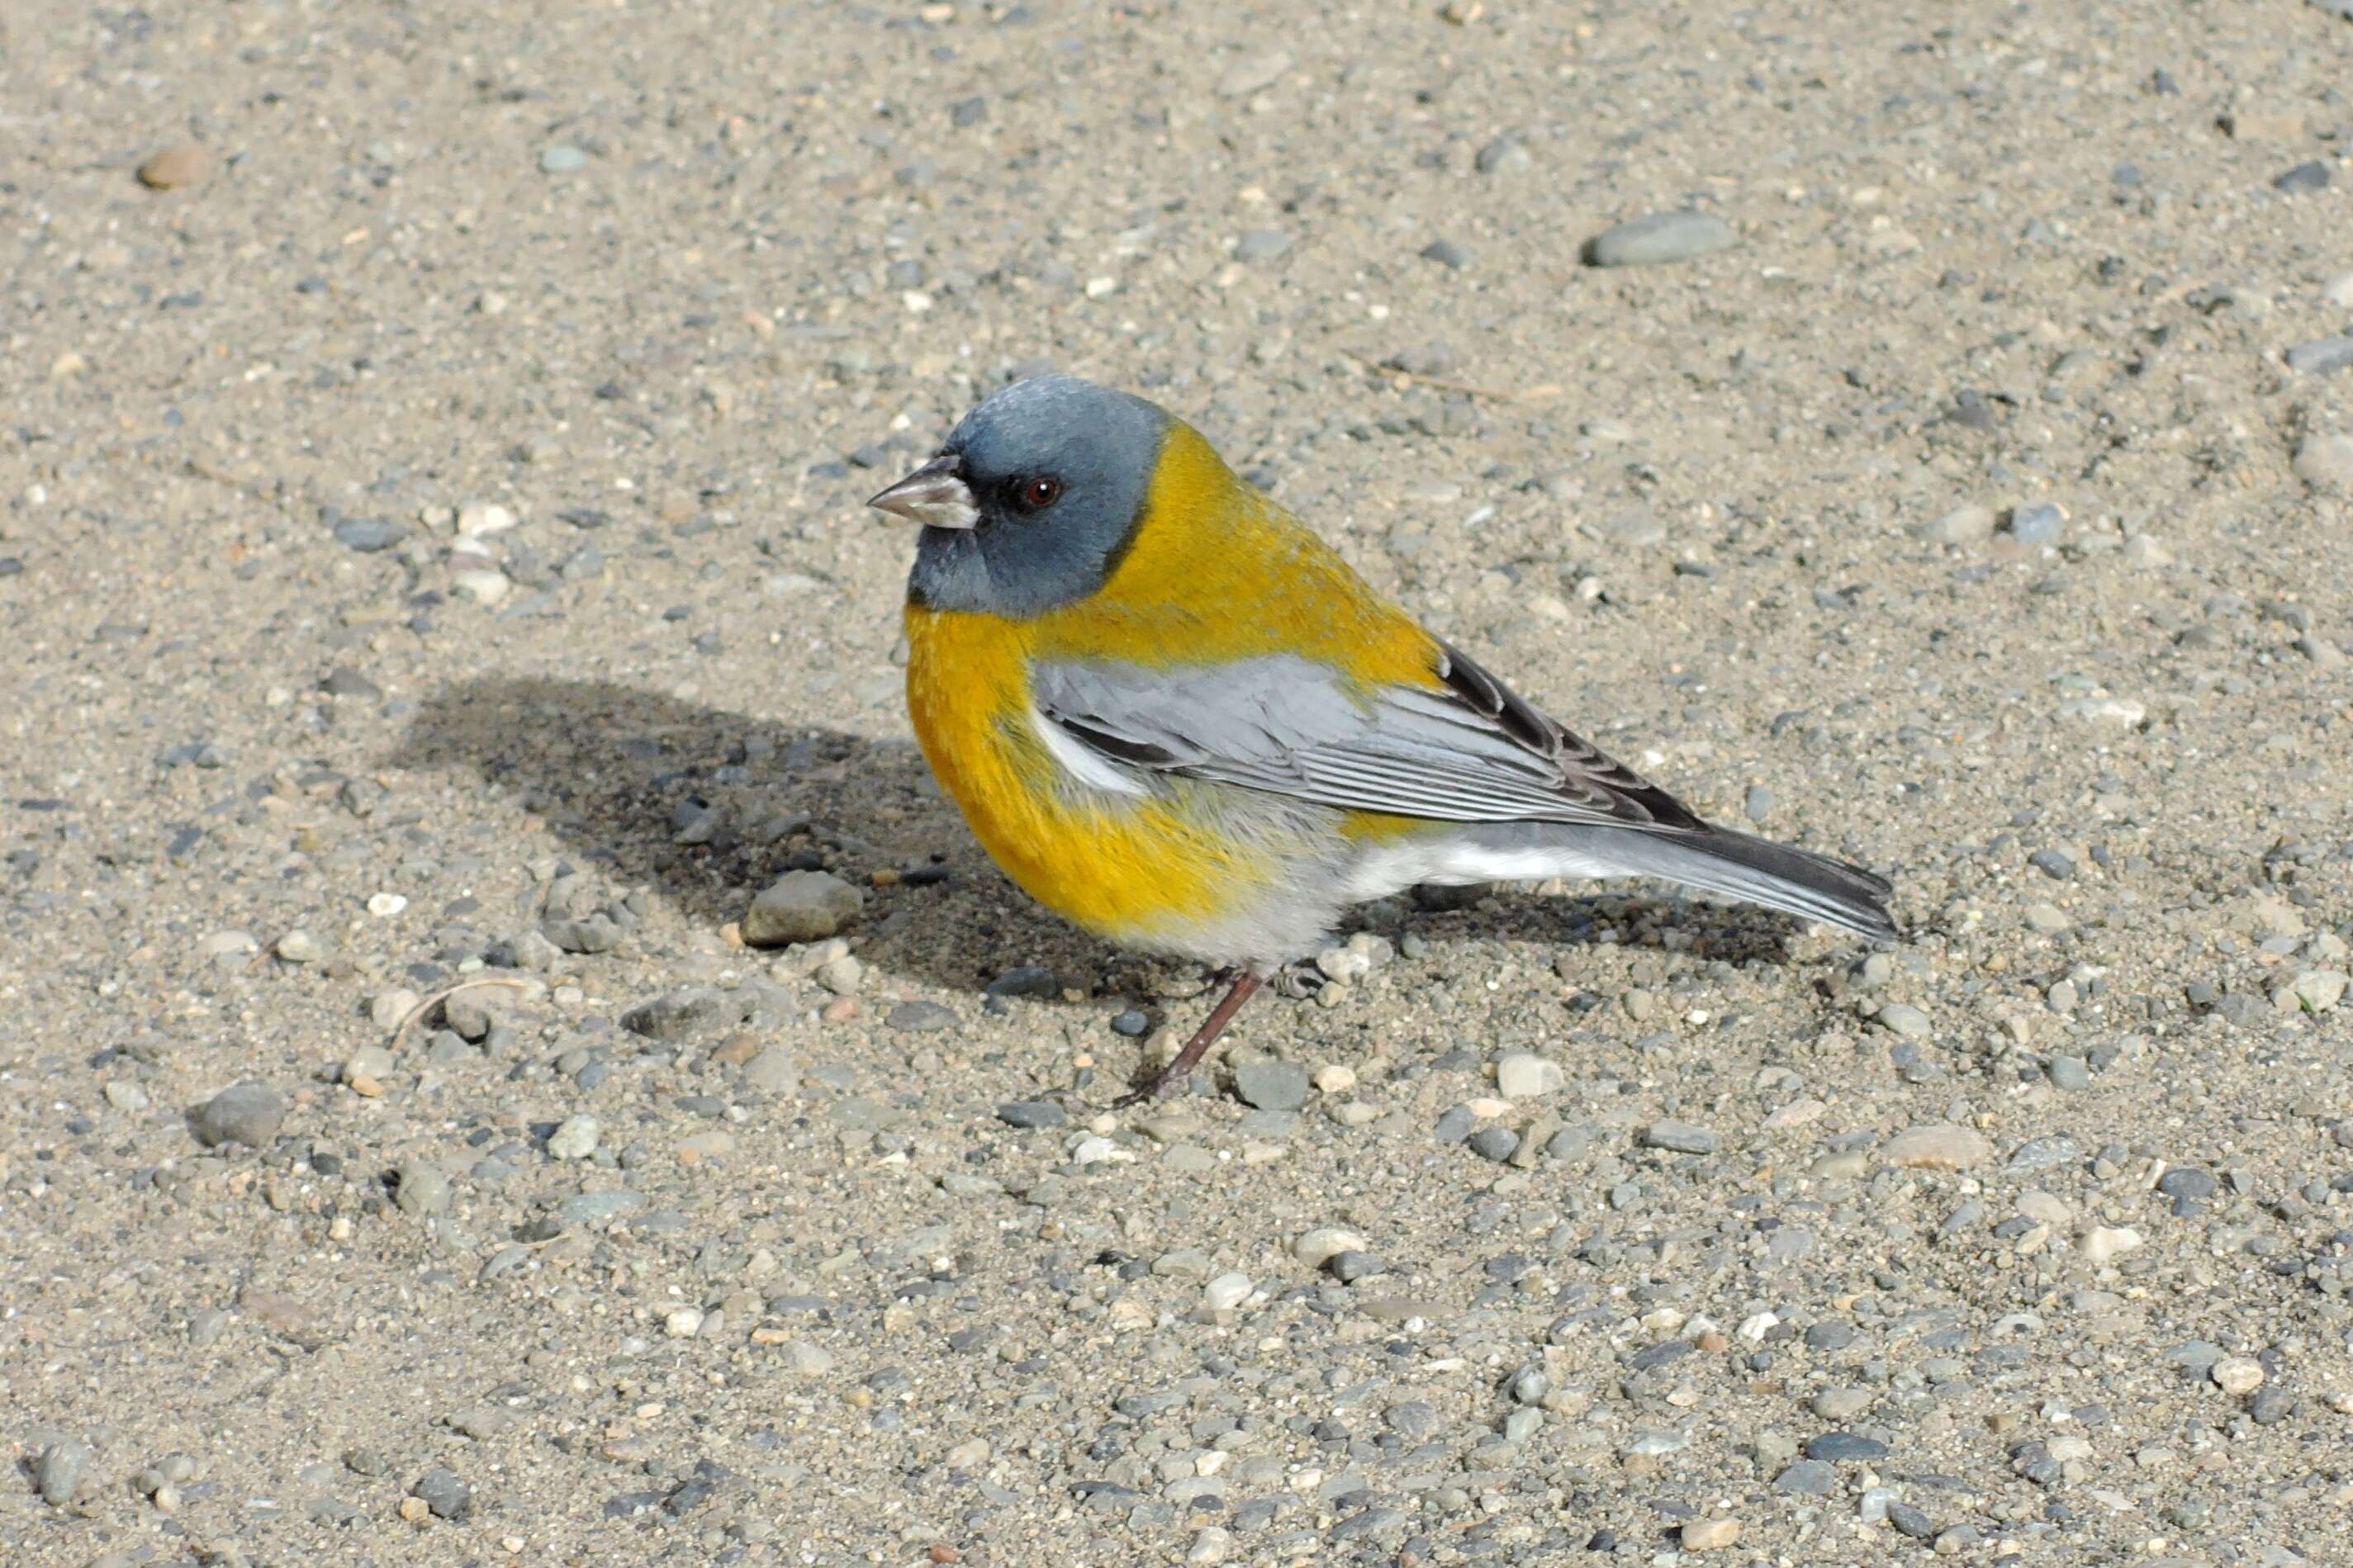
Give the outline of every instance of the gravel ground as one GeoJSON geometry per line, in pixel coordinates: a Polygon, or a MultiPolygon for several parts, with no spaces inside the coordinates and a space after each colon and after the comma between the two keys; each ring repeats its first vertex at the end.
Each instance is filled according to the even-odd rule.
{"type": "Polygon", "coordinates": [[[2347,655],[2353,639],[2353,20],[2322,4],[1818,6],[1031,5],[248,3],[121,9],[13,0],[0,24],[7,419],[0,426],[0,627],[10,673],[0,770],[0,1559],[21,1564],[1579,1563],[2322,1564],[2353,1563],[2353,1026],[2347,655]],[[899,707],[895,604],[911,542],[859,508],[1005,377],[1049,363],[1143,390],[1188,417],[1443,634],[1707,812],[1887,869],[1915,940],[1891,952],[1646,889],[1499,888],[1368,907],[1314,1002],[1260,1002],[1187,1100],[1115,1112],[1125,1080],[1199,1017],[1201,976],[1113,952],[1029,906],[990,868],[924,775],[899,707]]]}

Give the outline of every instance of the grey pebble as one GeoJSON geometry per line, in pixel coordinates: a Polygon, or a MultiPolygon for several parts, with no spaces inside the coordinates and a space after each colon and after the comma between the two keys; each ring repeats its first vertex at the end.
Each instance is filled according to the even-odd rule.
{"type": "Polygon", "coordinates": [[[1793,1462],[1781,1471],[1773,1483],[1776,1490],[1807,1496],[1824,1496],[1835,1489],[1839,1482],[1834,1465],[1820,1459],[1808,1458],[1793,1462]]]}
{"type": "Polygon", "coordinates": [[[435,1517],[452,1522],[461,1521],[471,1513],[473,1500],[470,1487],[453,1471],[442,1467],[434,1467],[420,1476],[411,1489],[411,1494],[422,1500],[435,1517]]]}
{"type": "Polygon", "coordinates": [[[1013,1101],[998,1106],[996,1114],[999,1121],[1009,1126],[1021,1129],[1052,1129],[1066,1125],[1069,1119],[1067,1111],[1059,1104],[1049,1101],[1013,1101]]]}
{"type": "Polygon", "coordinates": [[[2285,194],[2295,195],[2314,193],[2327,188],[2331,182],[2331,171],[2327,163],[2317,161],[2308,161],[2292,167],[2276,177],[2273,182],[2274,187],[2285,194]]]}
{"type": "Polygon", "coordinates": [[[2082,1156],[2080,1148],[2071,1137],[2062,1134],[2031,1140],[2019,1146],[2010,1157],[2006,1168],[2010,1174],[2026,1174],[2079,1160],[2082,1156]]]}
{"type": "Polygon", "coordinates": [[[1419,253],[1422,258],[1436,262],[1451,269],[1460,269],[1471,264],[1472,253],[1459,242],[1441,237],[1426,245],[1419,253]]]}
{"type": "Polygon", "coordinates": [[[50,1506],[62,1508],[70,1503],[92,1460],[92,1452],[89,1446],[74,1438],[61,1438],[47,1446],[34,1465],[34,1479],[39,1496],[50,1506]]]}
{"type": "Polygon", "coordinates": [[[2089,1088],[2092,1077],[2088,1064],[2084,1058],[2069,1055],[2061,1055],[2052,1058],[2045,1070],[2053,1085],[2063,1090],[2079,1091],[2089,1088]]]}
{"type": "Polygon", "coordinates": [[[276,1091],[262,1084],[248,1081],[225,1089],[190,1111],[189,1129],[198,1143],[209,1149],[234,1142],[259,1150],[276,1136],[285,1114],[285,1104],[276,1091]]]}
{"type": "Polygon", "coordinates": [[[538,155],[537,163],[542,173],[553,175],[577,172],[586,167],[588,162],[588,153],[575,146],[559,143],[544,147],[538,155]]]}
{"type": "Polygon", "coordinates": [[[1467,1141],[1472,1151],[1487,1159],[1500,1163],[1509,1160],[1519,1145],[1520,1138],[1516,1132],[1500,1126],[1489,1126],[1472,1134],[1467,1141]]]}
{"type": "Polygon", "coordinates": [[[1270,1058],[1249,1063],[1234,1070],[1235,1091],[1243,1101],[1261,1110],[1295,1110],[1305,1104],[1311,1084],[1304,1068],[1293,1063],[1270,1058]]]}
{"type": "Polygon", "coordinates": [[[1736,234],[1722,218],[1691,210],[1650,215],[1618,224],[1588,242],[1584,258],[1589,265],[1605,268],[1677,262],[1728,248],[1738,243],[1736,234]]]}
{"type": "Polygon", "coordinates": [[[567,1197],[557,1206],[557,1216],[567,1225],[591,1225],[635,1212],[644,1206],[644,1195],[627,1187],[586,1192],[567,1197]]]}
{"type": "Polygon", "coordinates": [[[984,996],[994,998],[1019,998],[1038,1000],[1052,1000],[1059,996],[1060,989],[1053,971],[1040,966],[1026,965],[1008,969],[984,986],[984,996]]]}
{"type": "Polygon", "coordinates": [[[1818,1435],[1807,1443],[1805,1452],[1809,1458],[1833,1463],[1878,1460],[1886,1457],[1890,1450],[1885,1443],[1851,1432],[1836,1431],[1818,1435]]]}
{"type": "Polygon", "coordinates": [[[339,542],[354,551],[365,553],[378,552],[391,548],[406,537],[408,531],[402,524],[386,519],[356,517],[342,517],[332,522],[332,532],[339,542]]]}
{"type": "Polygon", "coordinates": [[[2184,1166],[2168,1168],[2159,1178],[2156,1186],[2162,1194],[2178,1199],[2201,1200],[2214,1196],[2220,1184],[2213,1175],[2204,1170],[2184,1166]]]}
{"type": "Polygon", "coordinates": [[[1343,1284],[1348,1284],[1386,1273],[1388,1266],[1377,1256],[1366,1251],[1352,1249],[1336,1254],[1327,1261],[1325,1266],[1334,1278],[1343,1284]]]}
{"type": "Polygon", "coordinates": [[[2065,521],[2064,511],[2054,503],[2040,502],[2013,509],[2008,520],[2008,531],[2021,543],[2038,546],[2056,543],[2061,538],[2065,521]]]}
{"type": "Polygon", "coordinates": [[[1471,1134],[1477,1122],[1476,1114],[1467,1105],[1456,1104],[1441,1113],[1433,1127],[1434,1135],[1441,1143],[1457,1144],[1463,1142],[1471,1134]]]}
{"type": "Polygon", "coordinates": [[[785,873],[755,898],[740,924],[743,940],[754,948],[818,941],[833,936],[862,912],[866,897],[862,890],[828,871],[795,870],[785,873]]]}
{"type": "Polygon", "coordinates": [[[1899,1533],[1915,1540],[1930,1541],[1939,1533],[1938,1527],[1926,1511],[1915,1505],[1899,1500],[1891,1500],[1886,1506],[1886,1520],[1899,1533]]]}
{"type": "Polygon", "coordinates": [[[1535,160],[1526,146],[1516,137],[1506,134],[1498,136],[1483,145],[1474,158],[1474,166],[1480,174],[1491,175],[1507,174],[1524,172],[1533,167],[1535,160]]]}
{"type": "Polygon", "coordinates": [[[1237,260],[1247,263],[1261,262],[1279,258],[1290,250],[1293,244],[1292,237],[1283,231],[1271,229],[1255,229],[1243,232],[1238,238],[1234,253],[1237,260]]]}
{"type": "Polygon", "coordinates": [[[1762,824],[1770,814],[1776,802],[1769,787],[1760,784],[1752,784],[1747,787],[1744,802],[1744,814],[1751,823],[1762,824]]]}
{"type": "Polygon", "coordinates": [[[1722,1146],[1722,1137],[1715,1131],[1678,1121],[1662,1120],[1650,1124],[1644,1131],[1643,1141],[1646,1146],[1656,1149],[1700,1154],[1713,1153],[1722,1146]]]}
{"type": "Polygon", "coordinates": [[[935,1032],[954,1027],[958,1022],[957,1016],[944,1005],[926,1000],[902,1002],[892,1008],[886,1018],[887,1026],[901,1033],[920,1033],[935,1032]]]}
{"type": "Polygon", "coordinates": [[[446,1212],[451,1200],[451,1184],[448,1174],[433,1163],[417,1159],[402,1163],[395,1172],[394,1201],[404,1213],[420,1216],[435,1215],[446,1212]]]}
{"type": "Polygon", "coordinates": [[[2317,375],[2329,374],[2353,365],[2353,333],[2300,342],[2286,349],[2284,358],[2288,368],[2298,374],[2317,375]]]}
{"type": "Polygon", "coordinates": [[[1150,1032],[1151,1019],[1146,1013],[1134,1009],[1126,1009],[1115,1015],[1111,1020],[1110,1026],[1113,1032],[1124,1037],[1139,1039],[1150,1032]]]}

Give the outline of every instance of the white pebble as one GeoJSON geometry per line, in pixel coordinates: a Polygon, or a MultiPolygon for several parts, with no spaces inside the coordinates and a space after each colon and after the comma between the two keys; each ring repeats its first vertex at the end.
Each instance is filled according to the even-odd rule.
{"type": "Polygon", "coordinates": [[[365,906],[370,914],[380,917],[392,917],[402,913],[408,906],[409,901],[406,896],[389,892],[382,892],[370,896],[365,906]]]}
{"type": "Polygon", "coordinates": [[[1566,1081],[1564,1072],[1556,1062],[1532,1052],[1515,1051],[1504,1055],[1497,1063],[1497,1087],[1506,1099],[1518,1100],[1537,1097],[1557,1090],[1566,1081]]]}
{"type": "Polygon", "coordinates": [[[460,535],[478,536],[504,531],[516,526],[517,519],[509,509],[496,502],[476,500],[462,503],[457,512],[456,530],[460,535]]]}
{"type": "Polygon", "coordinates": [[[1293,1256],[1301,1263],[1312,1268],[1320,1267],[1342,1251],[1369,1251],[1369,1244],[1365,1237],[1354,1230],[1338,1226],[1322,1226],[1311,1230],[1299,1237],[1292,1246],[1293,1256]]]}
{"type": "Polygon", "coordinates": [[[596,1117],[586,1115],[575,1115],[564,1121],[549,1138],[546,1147],[551,1157],[565,1161],[586,1160],[596,1152],[601,1134],[601,1124],[596,1117]]]}
{"type": "Polygon", "coordinates": [[[680,1307],[670,1311],[665,1318],[665,1331],[670,1337],[681,1339],[693,1337],[702,1327],[705,1316],[701,1310],[691,1307],[680,1307]]]}
{"type": "Polygon", "coordinates": [[[1220,1275],[1209,1280],[1204,1288],[1204,1303],[1213,1311],[1228,1310],[1237,1307],[1250,1294],[1254,1285],[1248,1275],[1237,1271],[1220,1275]]]}
{"type": "Polygon", "coordinates": [[[2263,1366],[2253,1358],[2233,1356],[2216,1362],[2210,1370],[2210,1375],[2214,1384],[2224,1392],[2236,1396],[2252,1393],[2264,1383],[2266,1375],[2263,1366]]]}
{"type": "Polygon", "coordinates": [[[2104,1266],[2124,1254],[2143,1246],[2145,1240],[2138,1232],[2129,1227],[2095,1226],[2085,1231],[2081,1243],[2081,1250],[2084,1258],[2095,1266],[2104,1266]]]}

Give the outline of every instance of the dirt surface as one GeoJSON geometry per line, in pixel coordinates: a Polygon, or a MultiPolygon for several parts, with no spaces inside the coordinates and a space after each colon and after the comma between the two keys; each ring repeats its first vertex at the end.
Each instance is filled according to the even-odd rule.
{"type": "Polygon", "coordinates": [[[13,0],[0,18],[0,1560],[23,1564],[1560,1563],[2353,1563],[2353,1016],[2348,969],[2353,523],[2353,26],[2334,4],[1750,6],[1364,5],[234,4],[121,9],[13,0]],[[911,542],[860,508],[1008,376],[1049,364],[1143,391],[1187,418],[1443,635],[1708,814],[1885,869],[1915,940],[1892,952],[1650,889],[1504,889],[1373,906],[1315,1002],[1260,1001],[1192,1098],[1139,1112],[1109,1104],[1206,1006],[1198,976],[1110,952],[1025,903],[929,784],[899,705],[896,606],[911,542]]]}

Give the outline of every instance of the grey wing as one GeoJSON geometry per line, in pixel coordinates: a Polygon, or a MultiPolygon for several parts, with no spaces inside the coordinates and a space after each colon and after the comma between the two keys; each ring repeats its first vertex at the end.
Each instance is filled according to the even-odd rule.
{"type": "Polygon", "coordinates": [[[1032,668],[1032,694],[1041,718],[1098,756],[1136,772],[1191,777],[1281,795],[1339,809],[1465,822],[1551,822],[1682,829],[1703,826],[1674,799],[1545,716],[1457,650],[1440,644],[1435,687],[1357,688],[1331,667],[1291,655],[1163,669],[1111,661],[1050,661],[1032,668]]]}

